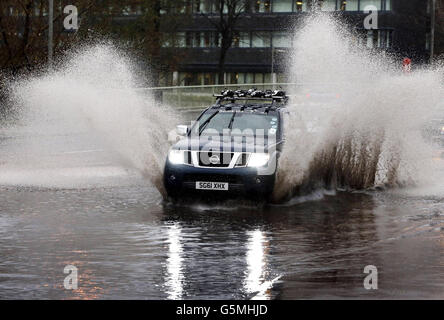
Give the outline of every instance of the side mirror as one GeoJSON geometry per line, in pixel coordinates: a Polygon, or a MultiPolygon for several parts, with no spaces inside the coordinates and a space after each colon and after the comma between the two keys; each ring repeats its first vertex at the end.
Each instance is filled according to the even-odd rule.
{"type": "Polygon", "coordinates": [[[189,128],[187,125],[177,125],[176,127],[176,131],[179,136],[186,136],[188,134],[189,128]]]}

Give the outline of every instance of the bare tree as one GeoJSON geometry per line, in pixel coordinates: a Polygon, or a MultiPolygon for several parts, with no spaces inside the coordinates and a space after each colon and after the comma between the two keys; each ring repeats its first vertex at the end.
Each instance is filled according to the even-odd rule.
{"type": "Polygon", "coordinates": [[[214,26],[219,36],[219,49],[220,47],[218,63],[218,79],[220,84],[224,84],[224,73],[226,56],[228,51],[232,46],[234,37],[235,37],[237,24],[239,19],[244,12],[248,3],[248,0],[208,0],[212,6],[211,7],[215,9],[216,15],[208,13],[201,13],[202,16],[206,17],[209,22],[214,26]]]}
{"type": "MultiPolygon", "coordinates": [[[[48,5],[48,0],[4,0],[0,2],[0,69],[7,73],[16,74],[32,70],[40,65],[46,64],[47,60],[47,55],[48,5]]],[[[56,51],[60,51],[71,43],[77,40],[75,36],[64,33],[62,23],[64,15],[63,10],[60,6],[56,6],[55,16],[53,21],[57,27],[54,30],[54,47],[56,51]]],[[[78,7],[80,16],[91,10],[95,2],[94,0],[79,0],[75,3],[78,7]]]]}
{"type": "Polygon", "coordinates": [[[174,43],[174,37],[179,27],[189,16],[182,12],[186,2],[185,0],[138,0],[138,6],[140,13],[134,21],[126,24],[116,25],[113,31],[121,39],[129,42],[132,48],[140,54],[145,62],[149,65],[151,85],[158,86],[161,79],[162,75],[167,73],[177,68],[177,65],[183,57],[182,53],[168,49],[168,44],[174,43]]]}
{"type": "MultiPolygon", "coordinates": [[[[69,4],[69,0],[54,0],[54,57],[62,55],[67,49],[80,43],[94,39],[114,39],[115,43],[123,45],[134,53],[140,55],[141,60],[149,66],[151,79],[154,86],[158,85],[161,74],[165,74],[174,69],[181,57],[178,53],[168,49],[162,50],[166,42],[171,43],[171,40],[181,22],[189,16],[183,13],[183,7],[187,0],[76,0],[75,4],[78,9],[80,27],[78,32],[66,33],[63,27],[63,20],[65,16],[63,10],[64,4],[69,4]]],[[[0,69],[5,74],[17,74],[34,70],[40,66],[45,66],[47,62],[48,20],[48,0],[0,0],[0,69]]]]}

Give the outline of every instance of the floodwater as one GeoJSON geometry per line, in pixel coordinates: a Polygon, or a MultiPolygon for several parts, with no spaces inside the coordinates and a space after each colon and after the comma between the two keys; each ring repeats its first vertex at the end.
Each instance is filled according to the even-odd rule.
{"type": "Polygon", "coordinates": [[[253,203],[225,202],[208,204],[191,202],[181,206],[165,203],[154,185],[160,181],[163,162],[168,149],[168,133],[180,119],[195,119],[195,115],[181,116],[176,110],[157,103],[151,93],[136,89],[144,86],[138,75],[137,66],[127,54],[109,45],[84,46],[66,56],[52,72],[7,82],[11,108],[18,116],[16,128],[0,124],[0,299],[194,299],[405,298],[444,298],[444,160],[423,141],[420,131],[426,122],[442,115],[442,68],[418,69],[410,74],[400,74],[401,66],[387,56],[353,45],[359,41],[343,25],[324,15],[314,15],[295,35],[295,47],[289,58],[289,74],[299,83],[288,109],[292,115],[278,173],[282,199],[299,185],[314,187],[331,180],[333,171],[341,186],[351,186],[363,190],[377,186],[405,184],[410,188],[354,192],[319,190],[278,206],[259,206],[253,203]],[[78,288],[71,291],[64,286],[67,268],[77,268],[78,288]],[[364,287],[366,266],[375,266],[378,273],[371,283],[378,288],[369,290],[364,287]]]}
{"type": "Polygon", "coordinates": [[[116,154],[101,148],[102,144],[88,135],[88,140],[81,133],[60,135],[45,132],[38,135],[5,130],[0,136],[0,299],[206,299],[395,298],[444,298],[444,188],[359,192],[320,192],[294,199],[286,205],[258,207],[250,203],[191,204],[184,207],[163,203],[155,188],[116,154]],[[372,264],[378,269],[378,290],[364,289],[364,267],[372,264]],[[78,271],[78,289],[70,290],[64,289],[64,267],[74,265],[78,271]]]}

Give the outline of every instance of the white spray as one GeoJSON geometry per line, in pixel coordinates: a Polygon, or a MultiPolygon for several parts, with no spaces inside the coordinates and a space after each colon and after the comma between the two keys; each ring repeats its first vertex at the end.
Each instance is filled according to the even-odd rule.
{"type": "Polygon", "coordinates": [[[20,107],[22,115],[22,124],[43,131],[49,130],[48,123],[55,124],[56,131],[68,133],[78,129],[82,126],[92,128],[98,135],[102,136],[107,145],[122,155],[131,165],[139,170],[152,181],[159,191],[163,192],[162,181],[162,171],[168,147],[167,134],[174,126],[177,118],[167,106],[156,103],[151,95],[136,89],[139,84],[131,61],[118,50],[109,45],[98,45],[93,47],[84,48],[72,54],[54,71],[41,76],[14,82],[11,86],[13,99],[20,107]]]}
{"type": "Polygon", "coordinates": [[[433,172],[431,149],[421,137],[421,129],[425,122],[433,117],[443,100],[442,70],[418,70],[410,74],[403,74],[399,63],[383,53],[370,52],[367,48],[360,46],[356,36],[348,31],[348,27],[323,14],[316,14],[309,18],[294,38],[294,50],[290,59],[292,80],[301,84],[295,92],[293,102],[289,108],[291,114],[286,143],[280,165],[275,196],[276,202],[288,198],[301,191],[308,191],[318,188],[369,188],[377,186],[396,186],[423,182],[433,172]],[[327,94],[328,101],[314,102],[318,93],[327,94]]]}

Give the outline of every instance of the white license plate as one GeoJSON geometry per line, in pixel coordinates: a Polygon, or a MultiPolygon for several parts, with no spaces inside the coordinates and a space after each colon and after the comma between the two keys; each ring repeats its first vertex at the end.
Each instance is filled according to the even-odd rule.
{"type": "Polygon", "coordinates": [[[201,190],[218,190],[227,191],[228,189],[228,183],[222,182],[203,182],[197,181],[196,184],[196,189],[201,190]]]}

